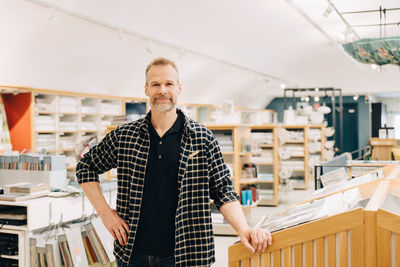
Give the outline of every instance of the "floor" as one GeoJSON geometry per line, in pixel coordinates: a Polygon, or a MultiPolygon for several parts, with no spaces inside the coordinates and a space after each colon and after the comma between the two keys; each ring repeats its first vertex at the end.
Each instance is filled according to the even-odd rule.
{"type": "MultiPolygon", "coordinates": [[[[292,190],[285,192],[279,192],[279,205],[276,207],[256,207],[252,209],[248,221],[250,226],[256,225],[261,219],[265,215],[269,213],[275,213],[286,210],[286,209],[295,204],[301,202],[306,199],[309,194],[314,191],[314,185],[310,183],[309,189],[305,190],[292,190]]],[[[216,261],[213,267],[228,267],[228,247],[238,241],[240,239],[236,236],[215,236],[216,256],[216,261]]]]}

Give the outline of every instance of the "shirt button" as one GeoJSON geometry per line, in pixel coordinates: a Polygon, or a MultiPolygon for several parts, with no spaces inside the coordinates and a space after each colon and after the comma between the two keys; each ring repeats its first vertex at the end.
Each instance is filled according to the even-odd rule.
{"type": "Polygon", "coordinates": [[[158,158],[161,159],[162,157],[163,156],[159,155],[158,158]]]}
{"type": "Polygon", "coordinates": [[[162,143],[162,141],[159,141],[160,146],[162,143]]]}

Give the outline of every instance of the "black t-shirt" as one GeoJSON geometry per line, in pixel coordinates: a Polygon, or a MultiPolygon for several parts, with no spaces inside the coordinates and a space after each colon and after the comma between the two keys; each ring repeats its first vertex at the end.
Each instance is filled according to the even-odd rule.
{"type": "Polygon", "coordinates": [[[149,157],[147,162],[144,186],[144,192],[141,206],[140,217],[134,245],[133,252],[137,252],[150,255],[165,256],[170,256],[174,255],[175,238],[175,221],[178,198],[178,167],[181,148],[181,142],[184,119],[182,114],[178,113],[178,118],[170,129],[160,138],[158,134],[151,123],[149,123],[150,145],[149,157]]]}

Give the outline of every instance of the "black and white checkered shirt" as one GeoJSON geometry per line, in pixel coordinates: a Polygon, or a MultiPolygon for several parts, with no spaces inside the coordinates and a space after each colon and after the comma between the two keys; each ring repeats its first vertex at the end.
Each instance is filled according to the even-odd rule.
{"type": "MultiPolygon", "coordinates": [[[[184,129],[181,144],[181,152],[178,170],[178,182],[179,196],[175,224],[175,260],[176,266],[210,266],[215,260],[214,242],[210,206],[210,199],[213,199],[218,208],[225,203],[240,199],[232,186],[229,172],[224,162],[217,140],[210,130],[185,116],[184,129]]],[[[122,247],[118,242],[114,242],[114,253],[118,259],[125,263],[129,262],[137,230],[144,185],[144,181],[150,144],[149,129],[151,116],[149,112],[145,118],[120,126],[115,130],[106,135],[102,141],[88,152],[77,165],[77,177],[79,183],[98,181],[98,175],[116,167],[118,172],[117,213],[131,226],[127,244],[122,247]]]]}

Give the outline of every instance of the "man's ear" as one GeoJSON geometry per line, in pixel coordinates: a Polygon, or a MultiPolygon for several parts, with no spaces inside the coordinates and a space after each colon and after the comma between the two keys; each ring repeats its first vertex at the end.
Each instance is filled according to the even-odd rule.
{"type": "Polygon", "coordinates": [[[148,96],[149,96],[148,91],[148,89],[147,82],[144,87],[145,89],[145,95],[148,96]]]}
{"type": "Polygon", "coordinates": [[[180,83],[178,84],[178,88],[179,96],[181,94],[182,88],[182,84],[180,83]]]}

